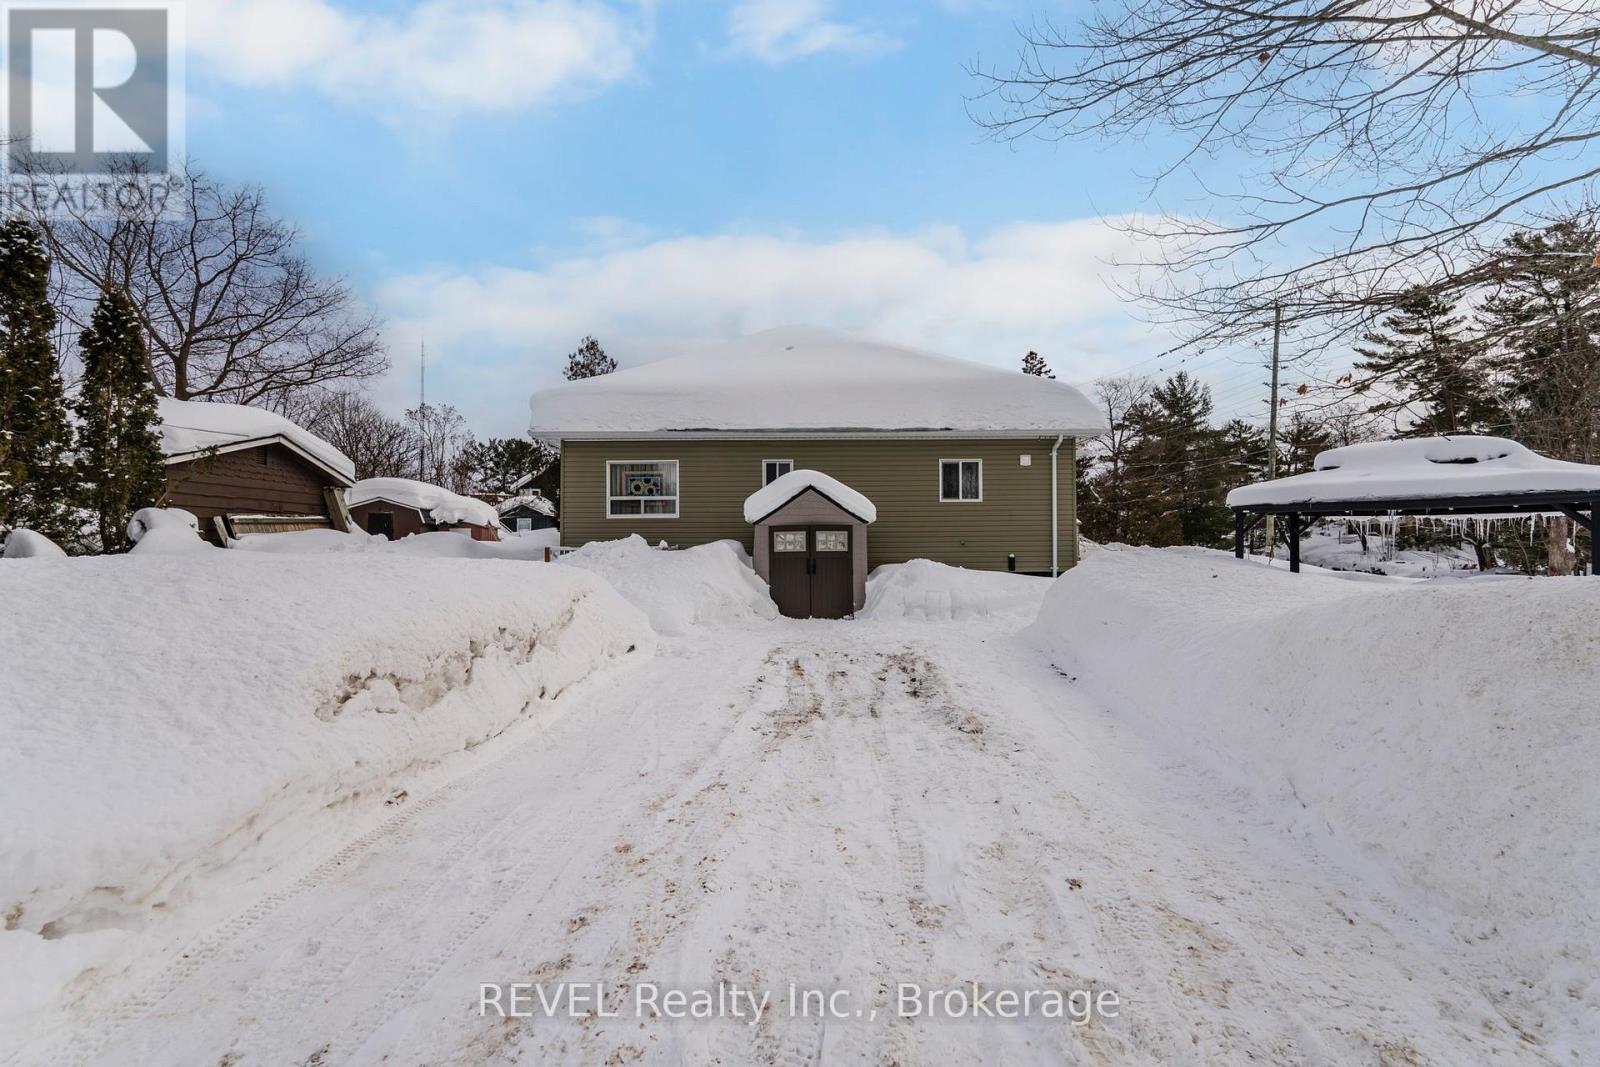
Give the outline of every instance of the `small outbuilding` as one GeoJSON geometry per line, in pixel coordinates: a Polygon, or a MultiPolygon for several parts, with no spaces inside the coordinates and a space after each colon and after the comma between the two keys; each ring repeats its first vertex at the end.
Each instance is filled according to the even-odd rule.
{"type": "MultiPolygon", "coordinates": [[[[1496,437],[1462,435],[1355,444],[1319,453],[1311,472],[1242,487],[1229,493],[1227,503],[1235,515],[1235,555],[1244,558],[1246,533],[1268,514],[1287,518],[1290,571],[1299,571],[1300,534],[1307,519],[1406,516],[1470,517],[1557,514],[1568,516],[1594,538],[1600,507],[1600,466],[1555,460],[1539,454],[1514,441],[1496,437]]],[[[1591,573],[1600,574],[1600,552],[1591,547],[1591,573]]]]}
{"type": "Polygon", "coordinates": [[[246,535],[312,529],[351,529],[343,492],[354,483],[354,464],[330,443],[274,412],[248,406],[161,398],[157,401],[166,473],[165,506],[183,509],[197,517],[201,535],[219,546],[246,535]]]}
{"type": "Polygon", "coordinates": [[[520,532],[552,528],[557,525],[555,504],[537,490],[530,490],[508,497],[495,505],[502,525],[509,530],[520,532]]]}
{"type": "Polygon", "coordinates": [[[864,607],[867,566],[867,527],[876,520],[876,508],[869,499],[835,479],[818,471],[801,469],[781,475],[744,500],[744,517],[754,528],[753,568],[768,583],[772,597],[782,614],[791,617],[843,618],[864,607]]]}
{"type": "Polygon", "coordinates": [[[496,508],[484,501],[458,494],[439,486],[413,479],[386,477],[365,479],[355,483],[346,494],[349,511],[356,525],[367,532],[396,540],[418,532],[457,531],[470,535],[474,540],[498,541],[501,526],[496,508]]]}

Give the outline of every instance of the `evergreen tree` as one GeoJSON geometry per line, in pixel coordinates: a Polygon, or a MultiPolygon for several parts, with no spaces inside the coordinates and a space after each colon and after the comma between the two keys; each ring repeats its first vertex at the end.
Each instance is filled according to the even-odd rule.
{"type": "Polygon", "coordinates": [[[164,466],[156,428],[159,422],[155,389],[148,372],[148,355],[133,304],[120,290],[103,294],[79,340],[83,364],[83,377],[75,407],[80,427],[80,471],[88,505],[95,517],[101,550],[114,551],[124,546],[128,521],[137,509],[157,504],[165,489],[164,466]]]}
{"type": "Polygon", "coordinates": [[[1023,358],[1021,368],[1023,373],[1050,379],[1054,379],[1055,375],[1045,360],[1035,351],[1030,350],[1023,358]]]}
{"type": "MultiPolygon", "coordinates": [[[[1600,457],[1600,286],[1600,269],[1594,261],[1597,212],[1582,212],[1537,231],[1515,234],[1506,241],[1502,269],[1493,295],[1484,302],[1480,322],[1501,382],[1512,435],[1525,444],[1558,459],[1594,464],[1600,457]]],[[[1581,568],[1582,557],[1573,550],[1575,540],[1569,519],[1554,516],[1545,521],[1544,567],[1550,574],[1569,574],[1581,568]]],[[[1576,544],[1581,553],[1586,537],[1576,544]]]]}
{"type": "Polygon", "coordinates": [[[56,318],[48,293],[50,263],[36,228],[15,218],[0,225],[0,528],[31,528],[59,542],[74,539],[71,433],[52,336],[56,318]]]}
{"type": "Polygon", "coordinates": [[[1232,519],[1224,500],[1230,457],[1224,454],[1222,434],[1210,424],[1213,404],[1209,388],[1182,370],[1152,390],[1149,404],[1141,414],[1141,429],[1146,442],[1141,480],[1150,499],[1161,503],[1152,544],[1221,545],[1231,537],[1232,519]]]}
{"type": "Polygon", "coordinates": [[[471,456],[476,490],[490,493],[510,493],[514,491],[513,486],[525,476],[540,474],[554,461],[558,453],[550,445],[518,437],[506,438],[493,438],[473,446],[471,456]]]}
{"type": "Polygon", "coordinates": [[[1382,386],[1394,394],[1372,405],[1371,412],[1409,416],[1405,425],[1397,417],[1396,436],[1404,437],[1480,433],[1494,428],[1499,422],[1485,367],[1473,357],[1474,347],[1463,335],[1464,325],[1452,306],[1430,293],[1419,291],[1410,294],[1383,323],[1383,330],[1367,334],[1356,350],[1362,358],[1355,363],[1354,390],[1360,394],[1382,386]]]}
{"type": "Polygon", "coordinates": [[[577,380],[607,374],[616,370],[618,366],[616,360],[606,354],[594,336],[586,336],[576,351],[569,354],[564,374],[567,380],[577,380]]]}

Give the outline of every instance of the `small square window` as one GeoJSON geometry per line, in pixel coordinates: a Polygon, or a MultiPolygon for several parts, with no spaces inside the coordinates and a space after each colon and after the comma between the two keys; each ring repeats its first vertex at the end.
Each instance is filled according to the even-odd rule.
{"type": "Polygon", "coordinates": [[[773,536],[774,540],[773,545],[775,552],[805,552],[807,548],[807,535],[805,531],[774,531],[773,536]]]}
{"type": "Polygon", "coordinates": [[[786,459],[771,459],[762,461],[762,486],[770,484],[778,478],[792,472],[794,468],[794,460],[786,459]]]}
{"type": "Polygon", "coordinates": [[[818,530],[816,534],[816,552],[846,552],[849,548],[848,532],[841,530],[818,530]]]}
{"type": "Polygon", "coordinates": [[[982,460],[940,460],[940,501],[982,501],[982,460]]]}

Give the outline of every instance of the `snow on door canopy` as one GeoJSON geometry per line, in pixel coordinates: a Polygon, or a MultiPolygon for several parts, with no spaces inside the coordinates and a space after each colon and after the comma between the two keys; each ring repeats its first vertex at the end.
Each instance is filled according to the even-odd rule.
{"type": "Polygon", "coordinates": [[[1315,457],[1315,471],[1238,488],[1227,494],[1228,507],[1276,506],[1307,503],[1500,495],[1523,493],[1570,493],[1580,497],[1600,494],[1600,466],[1555,460],[1539,454],[1512,440],[1497,437],[1462,435],[1356,444],[1326,451],[1315,457]]]}
{"type": "Polygon", "coordinates": [[[834,478],[814,470],[800,469],[781,476],[749,496],[744,502],[743,513],[746,522],[757,523],[808,489],[815,489],[864,523],[873,523],[876,519],[876,507],[867,497],[834,478]]]}

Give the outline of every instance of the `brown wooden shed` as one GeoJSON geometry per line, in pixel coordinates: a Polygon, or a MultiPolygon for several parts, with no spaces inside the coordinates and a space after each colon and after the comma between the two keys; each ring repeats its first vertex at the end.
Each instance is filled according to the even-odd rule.
{"type": "Polygon", "coordinates": [[[752,558],[755,572],[767,582],[773,599],[782,614],[792,617],[842,618],[864,607],[867,569],[868,526],[877,517],[871,504],[854,491],[815,471],[801,470],[784,475],[748,498],[745,515],[754,527],[752,558]]]}
{"type": "Polygon", "coordinates": [[[395,540],[419,533],[447,531],[458,531],[480,541],[498,541],[501,526],[495,507],[478,499],[457,494],[438,486],[412,479],[386,477],[361,480],[346,493],[347,505],[354,524],[367,532],[395,540]]]}
{"type": "Polygon", "coordinates": [[[162,399],[159,403],[167,485],[163,504],[192,512],[199,520],[201,536],[219,545],[245,535],[320,528],[346,530],[351,526],[342,493],[353,483],[353,465],[335,447],[275,413],[239,405],[162,399]]]}

